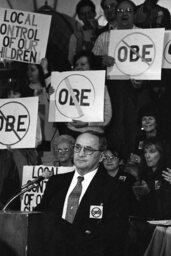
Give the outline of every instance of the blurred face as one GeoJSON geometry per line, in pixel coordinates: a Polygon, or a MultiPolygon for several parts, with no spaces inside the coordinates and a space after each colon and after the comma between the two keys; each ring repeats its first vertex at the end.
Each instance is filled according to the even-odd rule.
{"type": "Polygon", "coordinates": [[[108,151],[105,151],[103,160],[103,164],[106,170],[108,171],[112,171],[112,170],[114,171],[118,169],[119,167],[119,158],[113,154],[110,150],[106,150],[108,151]]]}
{"type": "Polygon", "coordinates": [[[142,119],[142,128],[143,128],[145,132],[151,132],[155,130],[156,130],[157,125],[156,120],[153,116],[143,116],[142,119]]]}
{"type": "Polygon", "coordinates": [[[60,165],[65,166],[70,165],[72,161],[73,155],[73,149],[69,143],[67,142],[62,142],[58,144],[55,148],[55,152],[57,153],[57,157],[60,163],[60,165]]]}
{"type": "Polygon", "coordinates": [[[90,70],[90,67],[88,59],[86,56],[83,56],[76,61],[74,70],[79,71],[85,71],[90,70]]]}
{"type": "Polygon", "coordinates": [[[96,135],[88,134],[90,133],[86,133],[78,136],[74,149],[74,163],[77,168],[77,169],[81,176],[92,171],[98,167],[99,163],[102,159],[101,153],[99,150],[99,139],[96,135]]]}
{"type": "Polygon", "coordinates": [[[90,6],[85,6],[81,8],[80,11],[79,15],[78,15],[80,20],[82,20],[84,24],[90,23],[89,22],[89,20],[94,19],[95,15],[95,14],[91,8],[90,6]]]}
{"type": "Polygon", "coordinates": [[[16,91],[10,90],[8,93],[8,98],[19,98],[21,95],[21,93],[16,91]]]}
{"type": "Polygon", "coordinates": [[[114,21],[116,18],[116,7],[118,3],[116,0],[107,0],[105,1],[104,2],[104,7],[103,5],[104,14],[108,22],[114,21]]]}
{"type": "Polygon", "coordinates": [[[35,83],[33,82],[38,82],[39,80],[39,71],[36,65],[33,64],[29,64],[27,68],[27,74],[29,81],[35,83]]]}
{"type": "Polygon", "coordinates": [[[145,147],[144,153],[145,159],[148,167],[156,168],[159,160],[160,158],[160,153],[156,147],[156,145],[152,144],[153,145],[149,145],[146,149],[145,147]]]}
{"type": "Polygon", "coordinates": [[[120,4],[119,4],[117,9],[116,12],[117,17],[116,17],[118,24],[118,28],[121,29],[129,29],[133,28],[134,22],[134,11],[132,6],[129,2],[125,1],[120,4]]]}

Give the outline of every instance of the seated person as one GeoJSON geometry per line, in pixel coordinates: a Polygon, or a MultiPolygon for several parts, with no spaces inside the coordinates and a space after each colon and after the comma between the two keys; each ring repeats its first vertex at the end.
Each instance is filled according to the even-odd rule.
{"type": "Polygon", "coordinates": [[[52,144],[52,145],[54,156],[56,159],[54,165],[57,166],[62,166],[69,167],[73,166],[73,147],[75,143],[75,139],[71,136],[66,134],[67,135],[58,135],[53,139],[52,144]]]}
{"type": "Polygon", "coordinates": [[[68,58],[71,64],[73,64],[73,58],[75,54],[82,50],[86,50],[91,51],[98,33],[98,26],[99,28],[98,22],[95,18],[96,14],[95,5],[91,0],[80,0],[77,5],[76,8],[76,15],[77,13],[79,19],[83,24],[83,26],[78,31],[74,31],[70,38],[69,45],[69,54],[68,58]]]}
{"type": "MultiPolygon", "coordinates": [[[[74,157],[75,171],[70,173],[52,176],[47,183],[46,189],[42,198],[41,203],[37,206],[36,210],[50,212],[54,212],[56,217],[64,219],[62,221],[67,227],[64,239],[66,249],[70,244],[72,248],[72,254],[79,256],[107,255],[105,256],[114,255],[119,256],[123,250],[125,238],[127,231],[127,210],[117,195],[117,183],[106,172],[103,168],[99,165],[103,158],[103,152],[106,148],[106,142],[105,138],[97,133],[88,131],[78,136],[74,148],[74,157]],[[73,199],[73,193],[76,194],[73,199]],[[75,235],[71,234],[75,231],[75,235]]],[[[64,255],[71,255],[71,251],[69,251],[64,255]]]]}

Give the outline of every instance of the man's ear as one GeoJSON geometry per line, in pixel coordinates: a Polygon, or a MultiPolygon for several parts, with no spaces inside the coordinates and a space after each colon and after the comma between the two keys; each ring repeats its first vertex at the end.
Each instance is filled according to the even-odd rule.
{"type": "Polygon", "coordinates": [[[99,162],[102,162],[104,158],[104,152],[101,152],[101,153],[100,157],[99,162]]]}

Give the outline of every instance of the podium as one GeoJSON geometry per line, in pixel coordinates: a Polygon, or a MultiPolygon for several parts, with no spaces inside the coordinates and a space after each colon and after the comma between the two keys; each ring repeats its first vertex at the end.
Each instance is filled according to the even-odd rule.
{"type": "MultiPolygon", "coordinates": [[[[6,212],[0,211],[0,256],[46,256],[57,255],[56,253],[60,247],[58,249],[56,245],[61,242],[62,238],[60,228],[60,224],[58,227],[58,222],[57,217],[53,214],[49,213],[33,212],[6,212]]],[[[59,249],[59,255],[63,255],[59,249]]]]}

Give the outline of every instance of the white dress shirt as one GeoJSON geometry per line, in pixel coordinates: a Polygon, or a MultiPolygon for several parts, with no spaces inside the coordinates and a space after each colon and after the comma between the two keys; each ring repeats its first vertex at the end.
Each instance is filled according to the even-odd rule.
{"type": "MultiPolygon", "coordinates": [[[[79,200],[79,205],[81,201],[83,196],[85,193],[90,183],[97,172],[98,168],[96,168],[96,169],[84,175],[84,180],[82,182],[82,190],[79,200]]],[[[63,210],[62,214],[62,218],[65,219],[67,207],[68,198],[70,194],[76,185],[78,180],[77,177],[81,175],[77,172],[77,169],[75,172],[72,180],[67,193],[65,198],[63,210]]]]}

